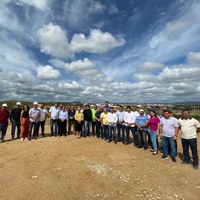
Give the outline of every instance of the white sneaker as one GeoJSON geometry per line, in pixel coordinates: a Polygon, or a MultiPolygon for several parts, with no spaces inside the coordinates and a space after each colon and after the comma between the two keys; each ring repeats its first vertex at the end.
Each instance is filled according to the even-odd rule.
{"type": "Polygon", "coordinates": [[[21,141],[25,140],[23,139],[25,138],[21,138],[21,141]]]}

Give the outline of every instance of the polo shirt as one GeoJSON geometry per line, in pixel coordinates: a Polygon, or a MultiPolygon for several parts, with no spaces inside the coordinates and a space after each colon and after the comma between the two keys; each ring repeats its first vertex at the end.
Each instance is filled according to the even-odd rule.
{"type": "Polygon", "coordinates": [[[196,129],[199,128],[200,128],[200,124],[199,121],[193,118],[185,119],[180,118],[178,121],[179,125],[180,129],[181,127],[181,131],[182,133],[181,138],[186,139],[192,139],[197,137],[196,129]]]}
{"type": "Polygon", "coordinates": [[[91,109],[92,115],[92,121],[95,122],[96,120],[95,113],[96,115],[97,110],[93,109],[91,109]]]}
{"type": "MultiPolygon", "coordinates": [[[[145,123],[148,122],[148,117],[145,115],[141,116],[137,116],[136,118],[136,122],[137,122],[139,126],[144,126],[145,123]]],[[[146,126],[142,128],[144,129],[142,130],[148,130],[148,126],[146,126]]]]}
{"type": "Polygon", "coordinates": [[[40,117],[39,121],[41,122],[46,120],[46,117],[48,113],[47,109],[45,108],[41,109],[43,108],[39,108],[40,112],[40,117]]]}
{"type": "Polygon", "coordinates": [[[103,111],[103,114],[102,112],[100,117],[102,120],[103,125],[108,125],[108,113],[104,113],[103,111]]]}
{"type": "Polygon", "coordinates": [[[165,137],[174,137],[175,133],[175,128],[178,128],[179,127],[178,122],[178,121],[176,118],[172,117],[171,117],[167,119],[164,117],[159,121],[161,121],[162,131],[162,135],[165,137]]]}

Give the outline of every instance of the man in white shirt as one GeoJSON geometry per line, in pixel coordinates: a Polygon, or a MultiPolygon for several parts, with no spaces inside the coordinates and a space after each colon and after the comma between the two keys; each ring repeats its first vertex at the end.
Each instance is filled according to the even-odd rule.
{"type": "Polygon", "coordinates": [[[190,114],[189,110],[186,109],[182,111],[182,118],[181,118],[178,120],[179,126],[181,130],[182,136],[181,134],[181,139],[183,151],[183,154],[184,158],[182,164],[189,164],[191,163],[189,151],[189,147],[191,148],[193,160],[193,169],[198,169],[198,164],[199,166],[198,160],[197,141],[197,133],[200,132],[200,122],[190,116],[190,114]]]}
{"type": "Polygon", "coordinates": [[[125,144],[129,144],[130,142],[130,137],[129,139],[130,132],[131,130],[133,137],[134,141],[134,145],[137,146],[138,144],[137,138],[136,136],[136,132],[135,121],[137,114],[136,116],[136,112],[132,112],[131,110],[131,106],[127,106],[127,111],[124,116],[124,120],[126,129],[126,140],[125,144]]]}
{"type": "Polygon", "coordinates": [[[40,114],[39,122],[38,126],[39,124],[38,130],[39,130],[41,126],[41,134],[43,138],[45,135],[44,131],[45,133],[45,127],[46,119],[48,116],[48,112],[46,108],[44,107],[44,103],[41,103],[39,106],[40,114]]]}
{"type": "Polygon", "coordinates": [[[123,110],[123,106],[120,106],[119,109],[120,110],[116,112],[118,113],[116,113],[118,117],[117,127],[118,133],[118,141],[122,141],[124,144],[125,140],[125,127],[124,118],[125,112],[123,110]]]}
{"type": "Polygon", "coordinates": [[[29,111],[30,122],[29,131],[29,135],[28,139],[31,140],[31,138],[36,139],[37,139],[38,131],[38,124],[40,116],[40,110],[38,108],[38,103],[36,102],[33,103],[33,109],[32,107],[29,111]],[[32,131],[33,129],[33,133],[32,135],[32,131]]]}
{"type": "Polygon", "coordinates": [[[62,108],[59,113],[59,130],[58,128],[59,132],[59,137],[63,135],[66,137],[67,135],[67,129],[66,131],[67,123],[68,115],[68,111],[67,111],[65,106],[62,106],[62,108]]]}
{"type": "Polygon", "coordinates": [[[117,114],[115,113],[113,108],[110,108],[110,112],[108,114],[108,121],[109,135],[108,142],[110,143],[112,140],[112,138],[115,144],[117,143],[116,136],[116,127],[118,119],[117,114]]]}
{"type": "Polygon", "coordinates": [[[50,119],[51,135],[52,136],[53,136],[57,137],[58,129],[58,121],[60,108],[58,107],[58,103],[55,103],[54,106],[51,107],[49,111],[50,119]]]}

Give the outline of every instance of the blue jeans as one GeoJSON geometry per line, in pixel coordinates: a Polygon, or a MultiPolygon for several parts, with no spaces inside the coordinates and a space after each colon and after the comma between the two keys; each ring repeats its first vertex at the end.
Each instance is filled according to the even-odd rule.
{"type": "Polygon", "coordinates": [[[1,141],[3,141],[4,140],[7,130],[8,125],[5,124],[1,124],[0,122],[0,127],[1,141]]]}
{"type": "Polygon", "coordinates": [[[15,137],[15,130],[17,126],[17,138],[20,138],[21,126],[20,128],[21,124],[20,121],[17,121],[13,120],[12,122],[11,135],[12,139],[16,138],[15,137]]]}
{"type": "Polygon", "coordinates": [[[198,164],[198,157],[197,144],[197,140],[196,138],[190,139],[184,139],[182,138],[181,140],[182,144],[184,159],[185,162],[190,162],[189,148],[189,146],[192,152],[193,162],[193,166],[198,166],[199,162],[198,164]]]}
{"type": "Polygon", "coordinates": [[[96,121],[96,132],[98,139],[100,136],[101,134],[102,136],[102,131],[101,122],[100,121],[96,121]]]}
{"type": "Polygon", "coordinates": [[[108,125],[103,125],[103,130],[102,139],[108,139],[108,125]]]}
{"type": "Polygon", "coordinates": [[[162,138],[163,152],[164,156],[168,156],[168,145],[170,146],[171,152],[171,157],[174,158],[175,158],[177,154],[174,139],[173,141],[173,137],[167,137],[163,136],[162,138]]]}
{"type": "Polygon", "coordinates": [[[154,151],[158,151],[157,140],[157,131],[154,131],[150,130],[149,133],[151,140],[154,151]]]}
{"type": "Polygon", "coordinates": [[[136,133],[137,129],[134,125],[134,127],[130,127],[126,126],[126,142],[129,143],[130,141],[129,134],[130,136],[130,130],[132,133],[134,141],[134,145],[137,146],[138,144],[138,137],[136,133]]]}
{"type": "Polygon", "coordinates": [[[116,141],[116,126],[109,126],[111,125],[108,126],[109,132],[109,137],[108,138],[110,142],[113,138],[113,141],[116,141]]]}
{"type": "Polygon", "coordinates": [[[90,126],[91,122],[89,121],[84,121],[84,132],[83,130],[84,137],[89,136],[90,136],[90,126]]]}
{"type": "Polygon", "coordinates": [[[38,134],[38,122],[31,122],[30,120],[29,127],[29,139],[31,139],[31,137],[36,138],[38,134]],[[33,135],[32,132],[32,128],[33,130],[33,135]]]}
{"type": "Polygon", "coordinates": [[[125,125],[119,124],[117,124],[118,136],[118,140],[120,141],[124,141],[125,139],[125,125]]]}
{"type": "Polygon", "coordinates": [[[50,121],[51,135],[52,136],[57,136],[58,130],[58,119],[51,119],[50,121]]]}

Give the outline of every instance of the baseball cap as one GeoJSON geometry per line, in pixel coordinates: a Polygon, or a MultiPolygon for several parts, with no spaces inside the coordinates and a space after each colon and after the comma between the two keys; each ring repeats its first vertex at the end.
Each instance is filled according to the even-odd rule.
{"type": "Polygon", "coordinates": [[[140,108],[139,113],[144,113],[144,111],[145,110],[141,109],[140,108]]]}
{"type": "Polygon", "coordinates": [[[4,104],[3,102],[2,107],[8,107],[8,106],[5,102],[4,104]]]}
{"type": "Polygon", "coordinates": [[[33,105],[38,105],[38,102],[34,102],[33,105]]]}
{"type": "Polygon", "coordinates": [[[21,104],[21,102],[18,102],[15,104],[20,106],[21,104]]]}

